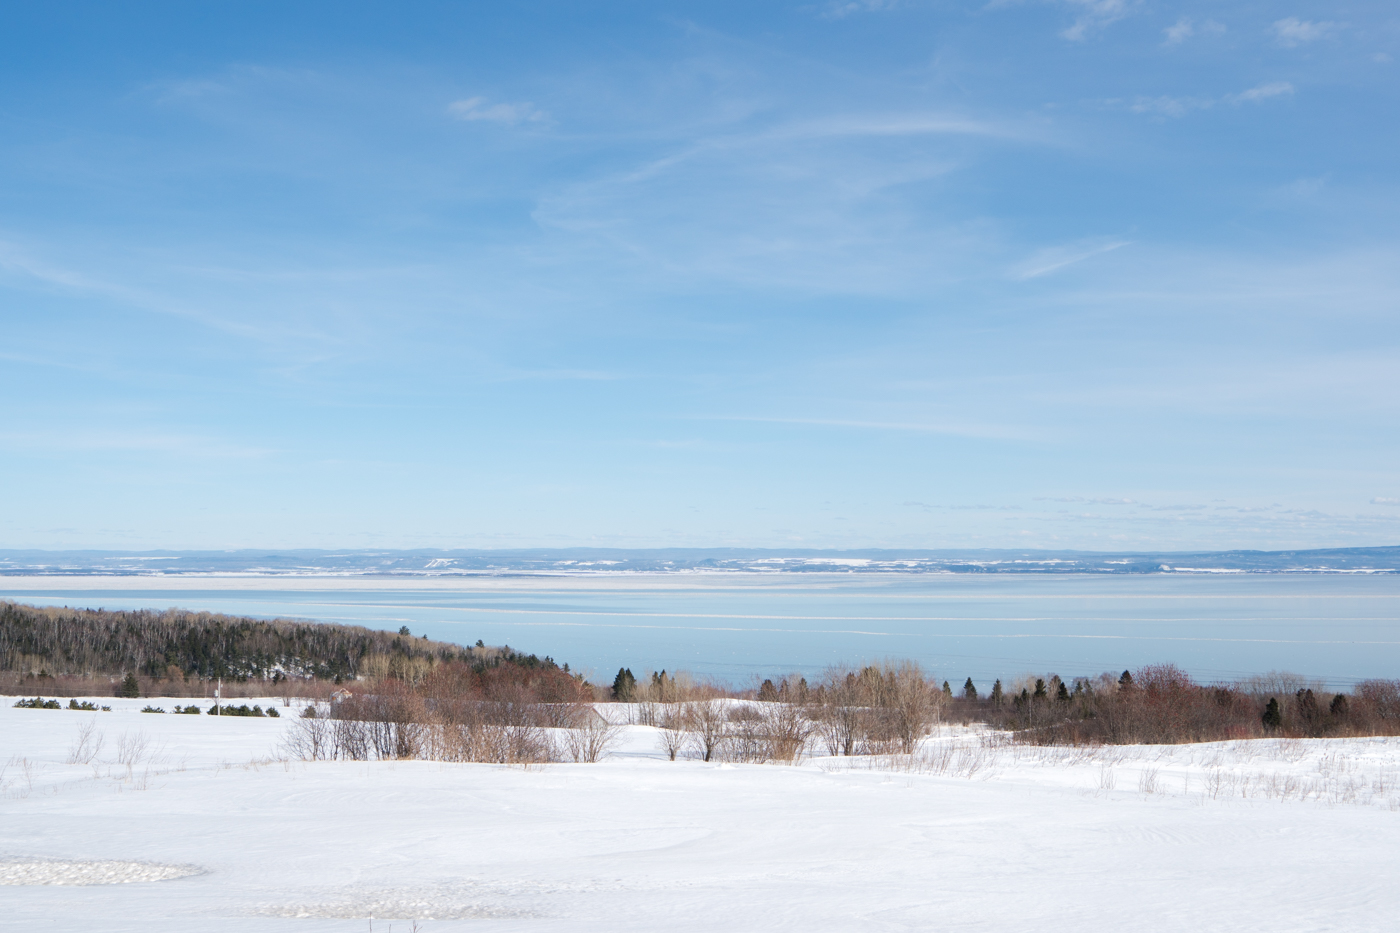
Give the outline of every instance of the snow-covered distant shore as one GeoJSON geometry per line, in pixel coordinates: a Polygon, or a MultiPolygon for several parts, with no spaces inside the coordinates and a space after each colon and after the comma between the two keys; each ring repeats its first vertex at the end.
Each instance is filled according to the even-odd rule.
{"type": "Polygon", "coordinates": [[[979,575],[1133,575],[1247,573],[1334,574],[1400,574],[1400,546],[1380,546],[1277,551],[1244,550],[1220,551],[1101,552],[1027,549],[947,549],[671,548],[381,549],[364,550],[268,549],[209,551],[57,551],[0,549],[0,576],[74,577],[111,575],[140,577],[221,576],[283,577],[322,576],[382,576],[403,578],[519,576],[600,576],[665,575],[700,576],[754,574],[765,576],[974,574],[979,575]]]}
{"type": "Polygon", "coordinates": [[[112,712],[0,708],[0,929],[143,931],[159,929],[318,931],[409,930],[415,918],[421,930],[932,930],[1123,929],[1201,931],[1391,930],[1400,911],[1400,739],[1268,740],[1191,746],[1052,749],[1003,746],[972,730],[942,730],[916,759],[811,759],[796,767],[664,761],[653,728],[628,726],[613,756],[601,763],[518,767],[428,762],[304,762],[285,759],[280,742],[295,716],[272,719],[142,714],[138,709],[187,701],[100,699],[112,712]],[[90,747],[74,754],[86,727],[90,747]]]}

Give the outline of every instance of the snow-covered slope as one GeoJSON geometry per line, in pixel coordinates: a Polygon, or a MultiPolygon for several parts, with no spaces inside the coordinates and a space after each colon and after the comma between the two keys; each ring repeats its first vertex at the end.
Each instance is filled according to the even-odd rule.
{"type": "Polygon", "coordinates": [[[797,767],[661,761],[653,729],[630,726],[615,756],[602,763],[519,768],[422,762],[312,763],[278,760],[280,736],[294,721],[139,714],[147,701],[108,701],[110,714],[0,708],[0,930],[363,931],[410,930],[413,917],[423,931],[923,930],[1380,931],[1400,927],[1400,742],[1389,740],[1277,742],[1085,751],[986,747],[976,734],[947,731],[930,741],[922,760],[813,759],[797,767]],[[92,722],[104,742],[90,762],[68,764],[83,725],[92,722]]]}

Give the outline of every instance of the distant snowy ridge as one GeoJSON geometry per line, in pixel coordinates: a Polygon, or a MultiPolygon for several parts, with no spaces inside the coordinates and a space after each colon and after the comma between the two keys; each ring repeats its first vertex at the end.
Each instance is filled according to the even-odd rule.
{"type": "Polygon", "coordinates": [[[1280,551],[1239,550],[1215,552],[1099,552],[1020,550],[794,550],[718,548],[625,549],[585,548],[494,550],[309,550],[157,551],[144,553],[85,551],[0,550],[0,576],[337,576],[417,576],[691,574],[743,573],[758,574],[1183,574],[1286,573],[1317,574],[1400,574],[1400,546],[1280,551]]]}

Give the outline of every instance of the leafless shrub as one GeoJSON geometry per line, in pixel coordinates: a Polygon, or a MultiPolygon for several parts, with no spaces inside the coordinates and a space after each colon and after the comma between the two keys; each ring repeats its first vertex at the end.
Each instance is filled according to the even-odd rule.
{"type": "Polygon", "coordinates": [[[661,713],[661,704],[650,700],[640,700],[632,705],[633,720],[634,724],[646,726],[658,726],[661,713]]]}
{"type": "Polygon", "coordinates": [[[689,746],[694,754],[702,760],[707,762],[713,760],[725,740],[728,720],[722,702],[717,700],[706,700],[687,705],[687,712],[685,722],[689,740],[689,746]]]}
{"type": "Polygon", "coordinates": [[[307,761],[325,760],[334,756],[335,744],[332,739],[332,723],[326,719],[316,718],[301,718],[293,721],[283,738],[282,748],[287,757],[307,761]]]}
{"type": "Polygon", "coordinates": [[[686,746],[690,729],[690,712],[687,704],[669,704],[659,718],[658,725],[660,731],[659,742],[661,750],[667,754],[669,760],[675,761],[678,755],[686,746]]]}
{"type": "Polygon", "coordinates": [[[77,735],[73,743],[70,747],[66,761],[67,764],[90,764],[99,754],[104,743],[104,733],[96,728],[97,721],[95,717],[79,726],[77,735]]]}
{"type": "Polygon", "coordinates": [[[128,767],[133,767],[137,764],[146,756],[150,741],[149,736],[143,731],[132,732],[122,732],[118,738],[117,749],[117,762],[128,767]]]}
{"type": "Polygon", "coordinates": [[[26,798],[32,793],[34,777],[34,763],[26,757],[14,756],[0,770],[0,791],[5,791],[8,796],[12,795],[19,798],[26,798]],[[11,785],[5,780],[6,775],[14,768],[18,768],[20,777],[16,784],[16,789],[12,794],[9,790],[11,785]]]}
{"type": "Polygon", "coordinates": [[[915,662],[898,661],[866,666],[858,671],[844,667],[828,668],[815,690],[804,687],[809,714],[830,755],[912,753],[931,725],[938,720],[945,701],[943,694],[915,662]]]}
{"type": "Polygon", "coordinates": [[[565,731],[565,747],[568,754],[574,762],[594,763],[604,758],[620,736],[622,727],[612,724],[595,713],[586,718],[581,724],[565,731]]]}
{"type": "Polygon", "coordinates": [[[830,667],[826,671],[811,704],[811,718],[816,721],[818,730],[830,756],[854,754],[857,742],[865,731],[864,724],[866,713],[865,705],[867,701],[855,672],[846,667],[830,667]]]}
{"type": "Polygon", "coordinates": [[[344,760],[369,760],[375,747],[371,741],[371,730],[377,725],[357,720],[345,719],[338,719],[331,722],[331,731],[329,736],[330,750],[329,757],[344,760]]]}
{"type": "Polygon", "coordinates": [[[716,757],[722,760],[755,763],[761,763],[767,760],[768,749],[765,722],[761,711],[753,705],[745,704],[731,707],[728,711],[724,738],[718,747],[716,757]]]}
{"type": "Polygon", "coordinates": [[[762,710],[762,725],[764,732],[766,760],[794,763],[802,759],[806,753],[809,739],[814,730],[814,724],[809,720],[800,706],[786,703],[765,704],[762,710]]]}

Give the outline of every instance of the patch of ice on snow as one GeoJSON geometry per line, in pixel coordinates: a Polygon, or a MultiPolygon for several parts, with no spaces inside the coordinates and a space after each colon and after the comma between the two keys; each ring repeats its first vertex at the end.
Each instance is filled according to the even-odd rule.
{"type": "Polygon", "coordinates": [[[0,859],[0,885],[99,885],[165,881],[204,873],[203,868],[187,865],[171,865],[134,861],[102,860],[0,859]]]}

